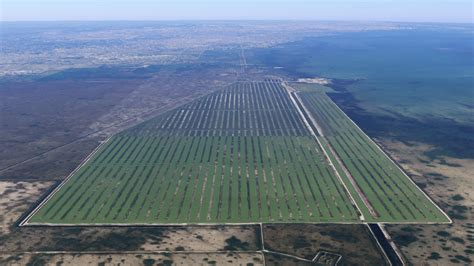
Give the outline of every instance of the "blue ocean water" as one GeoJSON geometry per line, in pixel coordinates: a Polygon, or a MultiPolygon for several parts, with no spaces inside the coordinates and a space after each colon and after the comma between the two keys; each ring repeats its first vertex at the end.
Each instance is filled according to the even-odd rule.
{"type": "Polygon", "coordinates": [[[281,67],[296,77],[306,77],[319,76],[343,79],[359,79],[354,83],[346,87],[358,101],[359,106],[371,112],[395,113],[421,120],[435,118],[449,119],[467,125],[474,125],[474,33],[472,25],[465,25],[457,27],[450,25],[440,25],[435,27],[417,27],[407,30],[371,31],[347,33],[339,33],[328,36],[314,37],[286,44],[270,49],[254,50],[251,59],[256,63],[264,64],[270,67],[281,67]]]}

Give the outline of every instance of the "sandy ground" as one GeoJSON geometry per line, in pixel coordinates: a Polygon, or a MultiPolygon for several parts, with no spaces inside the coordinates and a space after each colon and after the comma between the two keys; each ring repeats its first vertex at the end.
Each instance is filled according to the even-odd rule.
{"type": "Polygon", "coordinates": [[[472,173],[474,173],[474,160],[451,158],[446,157],[433,159],[423,155],[432,148],[426,144],[413,143],[409,145],[391,141],[383,141],[383,145],[411,176],[427,193],[453,220],[453,225],[426,225],[414,226],[392,225],[387,228],[389,232],[395,239],[405,257],[415,265],[435,265],[470,264],[474,259],[474,230],[473,215],[474,199],[473,188],[472,173]]]}
{"type": "Polygon", "coordinates": [[[172,251],[176,250],[195,251],[217,251],[224,250],[227,245],[226,240],[235,237],[243,243],[248,243],[245,245],[247,250],[258,250],[256,237],[258,236],[254,228],[229,226],[230,227],[220,227],[211,229],[203,227],[189,227],[177,230],[171,230],[164,233],[163,240],[157,242],[150,238],[146,242],[140,249],[149,251],[158,250],[168,250],[172,251]]]}
{"type": "Polygon", "coordinates": [[[0,236],[8,234],[11,230],[11,227],[36,199],[54,183],[52,182],[22,182],[4,181],[0,181],[0,236]]]}
{"type": "Polygon", "coordinates": [[[474,194],[470,193],[474,187],[474,182],[472,182],[472,173],[474,173],[474,160],[470,159],[462,159],[446,157],[440,158],[433,160],[422,154],[429,151],[432,148],[428,145],[419,143],[413,143],[409,146],[399,142],[389,141],[384,141],[383,144],[404,168],[414,176],[414,180],[418,183],[429,183],[424,189],[433,198],[437,200],[443,201],[454,192],[462,195],[467,203],[471,202],[471,206],[474,206],[474,194]],[[436,173],[449,177],[449,182],[440,182],[441,180],[433,179],[425,174],[436,173]],[[443,187],[438,186],[439,183],[443,183],[443,187]]]}
{"type": "Polygon", "coordinates": [[[0,255],[0,263],[7,265],[25,265],[29,263],[36,265],[263,265],[263,256],[259,253],[227,253],[223,254],[209,253],[201,254],[110,254],[106,255],[94,254],[76,254],[40,255],[33,254],[11,255],[0,255]]]}

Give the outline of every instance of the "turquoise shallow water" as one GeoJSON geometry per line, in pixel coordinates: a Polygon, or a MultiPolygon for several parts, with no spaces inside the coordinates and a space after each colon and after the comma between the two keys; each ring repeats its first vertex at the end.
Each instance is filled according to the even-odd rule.
{"type": "Polygon", "coordinates": [[[271,67],[283,67],[285,71],[297,77],[306,76],[321,76],[344,79],[361,79],[346,87],[358,101],[358,105],[368,111],[387,114],[394,113],[422,120],[443,118],[451,120],[465,125],[474,126],[474,62],[474,43],[472,25],[454,28],[448,25],[422,29],[360,32],[356,33],[342,33],[329,36],[309,38],[270,49],[253,50],[248,60],[271,67]]]}

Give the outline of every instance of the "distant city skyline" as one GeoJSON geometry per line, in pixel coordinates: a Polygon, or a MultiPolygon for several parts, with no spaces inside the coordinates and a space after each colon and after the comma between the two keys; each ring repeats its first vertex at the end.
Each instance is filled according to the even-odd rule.
{"type": "Polygon", "coordinates": [[[473,5],[471,0],[353,0],[311,0],[258,0],[254,1],[246,0],[193,0],[134,0],[48,0],[44,1],[32,0],[0,0],[1,21],[29,21],[96,20],[352,20],[375,21],[423,22],[473,23],[473,5]]]}

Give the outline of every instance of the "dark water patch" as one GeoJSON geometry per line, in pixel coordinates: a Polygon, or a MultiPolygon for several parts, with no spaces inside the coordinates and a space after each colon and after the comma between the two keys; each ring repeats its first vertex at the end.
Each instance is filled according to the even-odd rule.
{"type": "Polygon", "coordinates": [[[465,242],[462,238],[458,237],[452,237],[451,240],[452,241],[462,244],[466,243],[465,242]]]}
{"type": "Polygon", "coordinates": [[[404,232],[413,233],[421,231],[422,230],[418,228],[413,226],[405,226],[400,229],[404,232]]]}
{"type": "Polygon", "coordinates": [[[438,230],[437,235],[443,237],[448,237],[452,235],[448,232],[446,231],[445,231],[439,231],[438,230]]]}
{"type": "Polygon", "coordinates": [[[472,260],[467,257],[460,255],[455,255],[455,258],[463,262],[468,263],[472,262],[472,260]]]}
{"type": "Polygon", "coordinates": [[[455,212],[456,210],[456,212],[464,214],[465,213],[468,211],[468,207],[461,205],[453,205],[452,207],[455,212]]]}
{"type": "MultiPolygon", "coordinates": [[[[159,264],[157,265],[169,266],[173,265],[174,261],[173,263],[173,260],[166,259],[164,260],[159,264]]],[[[214,264],[216,263],[212,263],[212,261],[207,262],[210,264],[214,264]]]]}
{"type": "Polygon", "coordinates": [[[444,158],[442,158],[439,160],[439,164],[444,165],[451,167],[463,167],[462,165],[454,163],[447,162],[444,158]]]}
{"type": "Polygon", "coordinates": [[[422,159],[423,158],[416,158],[422,163],[427,164],[432,163],[430,161],[422,159]]]}
{"type": "Polygon", "coordinates": [[[474,158],[474,127],[461,124],[450,119],[438,118],[429,118],[422,121],[392,112],[392,115],[386,115],[378,113],[370,113],[359,107],[358,102],[350,92],[328,93],[328,96],[371,137],[382,138],[392,138],[405,144],[410,146],[412,142],[422,142],[435,147],[424,154],[432,159],[437,159],[443,156],[447,156],[455,158],[474,158]]]}
{"type": "Polygon", "coordinates": [[[231,236],[231,237],[225,240],[226,246],[225,244],[224,250],[228,251],[247,250],[249,249],[249,243],[241,241],[240,239],[235,236],[231,236]]]}
{"type": "Polygon", "coordinates": [[[155,265],[156,260],[150,258],[146,258],[148,259],[145,259],[142,261],[144,266],[151,266],[155,265]]]}
{"type": "Polygon", "coordinates": [[[422,189],[426,188],[427,187],[427,183],[418,183],[417,181],[417,185],[422,189]]]}
{"type": "Polygon", "coordinates": [[[465,199],[462,195],[458,194],[455,195],[450,198],[455,201],[461,201],[465,199]]]}
{"type": "Polygon", "coordinates": [[[431,252],[430,257],[429,255],[428,260],[438,260],[442,258],[442,257],[439,253],[435,252],[431,252]]]}
{"type": "MultiPolygon", "coordinates": [[[[399,258],[397,254],[383,233],[379,225],[377,224],[370,224],[368,225],[373,234],[384,251],[387,256],[387,257],[392,265],[403,265],[402,261],[399,258]]],[[[395,241],[397,241],[396,238],[395,241]]]]}
{"type": "Polygon", "coordinates": [[[446,176],[438,173],[426,173],[425,175],[430,178],[433,178],[437,180],[449,179],[450,178],[446,176]]]}
{"type": "Polygon", "coordinates": [[[449,179],[450,178],[446,176],[441,174],[435,173],[426,173],[425,175],[427,178],[428,179],[428,183],[429,183],[433,184],[432,183],[434,180],[439,181],[441,181],[449,179]]]}
{"type": "Polygon", "coordinates": [[[331,79],[331,85],[328,86],[332,88],[332,89],[338,92],[347,92],[347,91],[346,87],[352,85],[360,80],[361,79],[331,79]]]}

